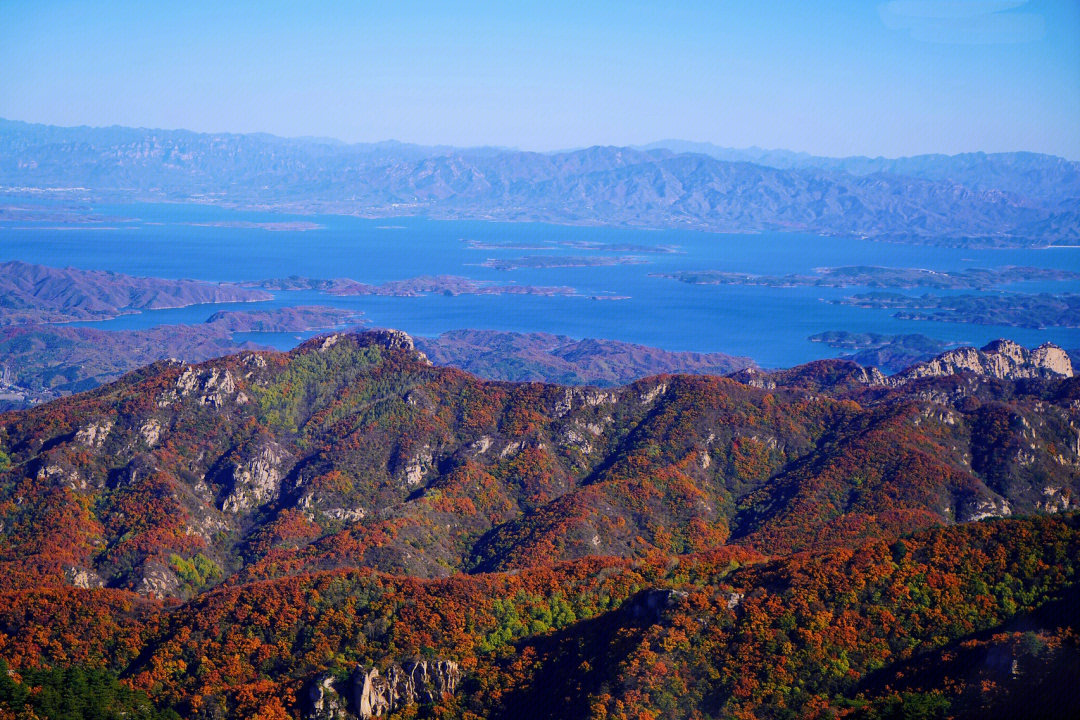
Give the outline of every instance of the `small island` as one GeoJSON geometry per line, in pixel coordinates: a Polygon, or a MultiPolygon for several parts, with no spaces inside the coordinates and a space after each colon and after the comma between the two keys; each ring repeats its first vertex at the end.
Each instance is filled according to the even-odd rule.
{"type": "Polygon", "coordinates": [[[857,333],[846,331],[827,331],[813,335],[808,338],[811,342],[822,343],[834,348],[845,350],[851,353],[842,357],[865,367],[876,367],[889,374],[897,372],[915,363],[929,360],[954,345],[920,334],[904,334],[894,335],[874,333],[857,333]]]}
{"type": "Polygon", "coordinates": [[[268,301],[274,298],[270,293],[233,284],[132,276],[113,272],[67,268],[55,268],[16,261],[0,263],[0,326],[39,323],[105,320],[142,311],[183,307],[200,304],[268,301]]]}
{"type": "Polygon", "coordinates": [[[490,258],[481,264],[481,266],[498,270],[538,269],[555,268],[600,267],[633,264],[643,264],[648,261],[635,256],[616,257],[598,256],[521,256],[523,257],[504,259],[490,258]]]}
{"type": "Polygon", "coordinates": [[[274,232],[303,232],[324,229],[323,225],[308,221],[287,221],[265,222],[237,221],[212,221],[210,222],[190,222],[185,224],[195,227],[209,227],[239,229],[259,229],[274,232]]]}
{"type": "Polygon", "coordinates": [[[583,250],[617,253],[656,253],[665,254],[682,252],[678,245],[652,245],[633,243],[607,243],[598,241],[580,240],[552,241],[548,243],[535,243],[512,241],[485,241],[463,238],[462,241],[468,249],[483,250],[510,250],[527,251],[552,250],[561,247],[583,250]]]}
{"type": "Polygon", "coordinates": [[[245,311],[220,311],[210,316],[206,322],[228,333],[251,332],[299,332],[332,328],[355,324],[362,322],[363,312],[324,306],[293,306],[267,310],[245,311]]]}
{"type": "Polygon", "coordinates": [[[924,288],[958,290],[986,290],[1005,285],[1023,282],[1063,282],[1080,280],[1080,273],[1056,269],[1020,266],[1006,266],[993,269],[971,268],[960,271],[937,271],[920,268],[899,268],[875,266],[841,266],[817,268],[814,274],[761,275],[711,270],[656,273],[651,276],[678,280],[685,283],[699,285],[734,285],[776,287],[845,287],[924,288]]]}
{"type": "Polygon", "coordinates": [[[536,286],[482,282],[463,277],[450,275],[422,276],[377,284],[369,284],[346,278],[328,279],[317,279],[295,276],[244,283],[245,286],[281,291],[313,290],[339,296],[358,296],[365,295],[399,297],[413,297],[429,294],[452,296],[459,295],[501,295],[506,294],[552,296],[577,295],[576,289],[565,286],[536,286]]]}
{"type": "Polygon", "coordinates": [[[1012,293],[989,295],[966,295],[937,296],[928,294],[913,296],[896,293],[873,292],[856,295],[832,302],[864,308],[896,310],[893,316],[897,319],[1010,326],[1037,329],[1052,327],[1080,328],[1080,293],[1051,294],[1047,293],[1033,294],[1012,293]]]}

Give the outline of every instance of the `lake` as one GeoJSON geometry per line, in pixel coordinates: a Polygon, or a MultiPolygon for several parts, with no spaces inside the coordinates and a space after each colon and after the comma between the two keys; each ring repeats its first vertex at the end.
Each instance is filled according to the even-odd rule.
{"type": "MultiPolygon", "coordinates": [[[[1048,340],[1069,348],[1080,348],[1080,329],[1053,328],[1044,330],[894,319],[891,311],[831,304],[827,301],[867,291],[863,288],[786,288],[692,285],[650,274],[691,270],[715,270],[763,274],[810,273],[819,266],[874,265],[947,270],[1020,264],[1080,271],[1080,247],[1045,250],[981,250],[917,246],[791,233],[719,234],[685,230],[650,230],[473,221],[441,221],[418,218],[367,219],[342,216],[297,216],[177,204],[132,204],[94,208],[111,219],[103,224],[58,228],[49,223],[12,223],[0,228],[0,259],[172,278],[241,281],[298,275],[320,278],[348,277],[368,284],[432,274],[461,275],[478,281],[575,288],[581,296],[477,295],[405,297],[337,297],[310,291],[277,293],[269,303],[203,306],[149,312],[88,324],[105,329],[140,328],[179,322],[201,322],[218,310],[308,304],[330,305],[363,311],[371,326],[392,327],[421,336],[461,328],[551,332],[576,337],[611,338],[674,350],[714,351],[750,356],[764,367],[783,367],[843,353],[806,338],[825,330],[890,333],[920,333],[946,341],[978,345],[1006,336],[1030,347],[1048,340]],[[509,262],[523,256],[635,259],[635,263],[593,267],[533,267],[505,270],[481,265],[490,260],[509,262]],[[220,223],[316,222],[322,229],[273,231],[220,223]]],[[[1005,289],[1035,292],[1078,292],[1077,283],[1030,283],[1005,289]]],[[[247,336],[283,349],[295,345],[303,334],[262,334],[247,336]]],[[[927,289],[897,291],[922,295],[927,289]]]]}

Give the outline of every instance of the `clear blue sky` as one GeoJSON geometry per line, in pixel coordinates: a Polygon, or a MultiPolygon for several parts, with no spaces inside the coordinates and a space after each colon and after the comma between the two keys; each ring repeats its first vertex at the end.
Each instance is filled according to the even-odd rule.
{"type": "Polygon", "coordinates": [[[349,141],[396,139],[427,144],[500,145],[542,150],[600,144],[633,144],[668,138],[801,150],[828,155],[860,154],[893,156],[929,152],[1032,150],[1080,159],[1080,1],[1025,2],[970,0],[662,2],[376,2],[68,2],[0,0],[0,117],[62,125],[120,125],[337,137],[349,141]]]}

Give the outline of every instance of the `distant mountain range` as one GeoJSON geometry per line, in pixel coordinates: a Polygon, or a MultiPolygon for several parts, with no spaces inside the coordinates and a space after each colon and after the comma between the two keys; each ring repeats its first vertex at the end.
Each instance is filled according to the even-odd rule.
{"type": "Polygon", "coordinates": [[[348,213],[374,217],[420,215],[436,218],[518,220],[736,232],[797,231],[829,235],[853,235],[893,241],[998,246],[1069,244],[1080,241],[1080,163],[1033,153],[929,155],[906,158],[824,158],[784,151],[731,150],[705,144],[666,141],[642,148],[598,147],[546,154],[499,148],[428,147],[392,142],[352,145],[321,139],[286,139],[267,135],[203,134],[186,131],[121,128],[63,128],[0,120],[0,183],[11,197],[29,188],[84,187],[91,199],[195,201],[296,212],[348,213]]]}
{"type": "Polygon", "coordinates": [[[726,148],[707,143],[665,140],[637,148],[646,151],[663,149],[678,153],[696,153],[731,162],[746,162],[782,169],[815,169],[842,172],[858,176],[882,173],[958,185],[976,191],[1000,191],[1043,200],[1075,209],[1080,198],[1080,164],[1059,157],[1027,152],[995,153],[967,153],[955,155],[930,154],[898,158],[855,156],[833,158],[783,150],[771,150],[754,147],[743,149],[726,148]]]}

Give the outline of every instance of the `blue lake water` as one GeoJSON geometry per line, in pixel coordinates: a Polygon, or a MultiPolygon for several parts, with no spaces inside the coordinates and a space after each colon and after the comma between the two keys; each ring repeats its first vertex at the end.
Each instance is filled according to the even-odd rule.
{"type": "MultiPolygon", "coordinates": [[[[582,296],[473,295],[412,297],[337,297],[314,292],[281,292],[269,303],[203,306],[149,312],[88,324],[106,329],[141,328],[163,324],[201,322],[218,310],[308,304],[330,305],[363,311],[369,324],[430,336],[459,327],[550,332],[579,337],[612,338],[675,350],[716,351],[749,356],[765,367],[783,367],[841,353],[806,337],[825,330],[891,333],[920,333],[943,340],[980,345],[1001,336],[1032,346],[1049,340],[1070,348],[1080,348],[1080,329],[1031,329],[897,320],[890,311],[835,305],[826,301],[864,292],[864,288],[779,288],[691,285],[649,274],[687,270],[720,270],[763,274],[810,273],[817,267],[859,264],[951,270],[1008,265],[1027,265],[1080,271],[1080,248],[1037,250],[980,250],[929,247],[785,233],[746,235],[471,221],[439,221],[416,218],[366,219],[343,216],[290,216],[261,212],[242,212],[200,205],[138,204],[95,208],[116,221],[61,230],[48,223],[0,226],[0,260],[16,259],[48,265],[110,270],[127,274],[215,281],[242,281],[297,275],[319,278],[347,277],[370,284],[428,274],[460,275],[480,281],[575,288],[582,296]],[[635,257],[640,263],[608,266],[501,270],[480,266],[485,260],[543,256],[635,257]],[[318,222],[320,230],[280,231],[197,223],[318,222]],[[594,300],[590,296],[629,296],[619,300],[594,300]],[[644,252],[676,245],[679,252],[644,252]],[[639,246],[628,251],[614,246],[639,246]]],[[[262,334],[242,336],[285,349],[296,344],[304,334],[262,334]]],[[[1004,288],[1017,291],[1078,292],[1077,283],[1028,284],[1004,288]]]]}

